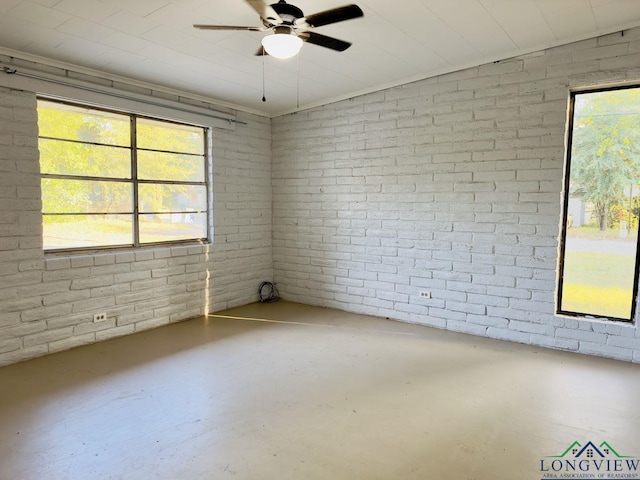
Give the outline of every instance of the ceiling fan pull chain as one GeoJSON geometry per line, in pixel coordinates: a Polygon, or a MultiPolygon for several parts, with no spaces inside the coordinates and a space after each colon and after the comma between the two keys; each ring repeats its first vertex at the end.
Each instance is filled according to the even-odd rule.
{"type": "Polygon", "coordinates": [[[262,46],[263,53],[262,58],[262,91],[263,95],[262,98],[262,102],[266,102],[265,89],[265,56],[264,46],[262,46]]]}

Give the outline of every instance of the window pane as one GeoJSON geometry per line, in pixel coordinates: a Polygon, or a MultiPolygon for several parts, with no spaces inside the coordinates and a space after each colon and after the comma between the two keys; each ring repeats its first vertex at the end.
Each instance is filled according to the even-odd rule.
{"type": "Polygon", "coordinates": [[[40,136],[80,141],[85,142],[124,146],[130,146],[130,121],[128,116],[93,109],[40,100],[38,104],[38,124],[40,136]]]}
{"type": "Polygon", "coordinates": [[[204,155],[204,129],[200,127],[189,126],[154,120],[146,119],[137,119],[137,144],[138,148],[183,153],[190,153],[200,155],[204,155]]]}
{"type": "Polygon", "coordinates": [[[138,178],[148,180],[166,180],[181,181],[204,182],[205,178],[204,167],[204,157],[200,156],[186,155],[146,151],[139,151],[137,159],[138,161],[138,178]]]}
{"type": "Polygon", "coordinates": [[[140,213],[202,211],[206,211],[206,189],[204,185],[200,186],[184,185],[158,184],[139,184],[139,209],[140,213]]]}
{"type": "Polygon", "coordinates": [[[629,320],[633,311],[635,270],[637,252],[638,216],[640,212],[640,159],[635,151],[640,142],[640,88],[575,94],[571,152],[569,170],[568,204],[566,214],[566,231],[560,307],[560,311],[629,320]]]}
{"type": "Polygon", "coordinates": [[[133,114],[114,113],[93,108],[38,99],[39,141],[44,241],[45,249],[76,249],[109,246],[137,246],[142,243],[208,238],[208,214],[205,142],[205,128],[152,119],[140,118],[133,114]],[[141,211],[136,212],[136,199],[141,211]]]}
{"type": "Polygon", "coordinates": [[[126,148],[88,145],[56,140],[40,139],[39,144],[41,172],[45,174],[52,174],[117,178],[126,179],[131,178],[131,150],[126,148]]]}
{"type": "Polygon", "coordinates": [[[43,241],[45,250],[67,248],[80,248],[121,245],[133,245],[133,215],[51,215],[43,215],[43,241]]]}
{"type": "Polygon", "coordinates": [[[133,211],[132,185],[130,183],[101,181],[43,178],[41,183],[42,189],[43,213],[120,213],[133,211]]]}
{"type": "Polygon", "coordinates": [[[202,239],[207,238],[207,219],[205,213],[187,213],[163,214],[148,214],[139,216],[140,226],[140,243],[147,243],[193,239],[202,239]]]}

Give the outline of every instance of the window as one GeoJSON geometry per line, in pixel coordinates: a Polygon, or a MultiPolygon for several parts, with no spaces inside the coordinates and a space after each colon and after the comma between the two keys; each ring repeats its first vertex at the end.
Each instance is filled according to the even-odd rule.
{"type": "Polygon", "coordinates": [[[39,142],[43,212],[43,242],[45,250],[90,249],[121,246],[137,246],[170,242],[203,241],[208,240],[208,201],[206,135],[205,128],[41,99],[38,103],[39,142]]]}
{"type": "Polygon", "coordinates": [[[563,314],[601,317],[614,320],[629,321],[634,320],[638,283],[638,224],[640,213],[640,88],[633,87],[573,93],[571,99],[562,236],[561,240],[558,297],[558,312],[563,314]]]}

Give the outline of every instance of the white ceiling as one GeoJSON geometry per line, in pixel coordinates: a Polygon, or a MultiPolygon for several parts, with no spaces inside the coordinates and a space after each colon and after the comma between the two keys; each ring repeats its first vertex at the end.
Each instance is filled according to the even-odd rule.
{"type": "Polygon", "coordinates": [[[261,26],[258,15],[244,0],[0,0],[0,53],[20,52],[28,59],[45,58],[195,94],[249,111],[275,115],[344,98],[475,65],[640,25],[640,0],[290,0],[308,14],[356,2],[364,12],[364,17],[318,28],[317,32],[352,42],[354,46],[341,53],[306,43],[298,59],[285,61],[254,56],[264,32],[197,31],[191,24],[204,23],[261,26]],[[262,102],[263,68],[265,74],[266,102],[262,102]]]}

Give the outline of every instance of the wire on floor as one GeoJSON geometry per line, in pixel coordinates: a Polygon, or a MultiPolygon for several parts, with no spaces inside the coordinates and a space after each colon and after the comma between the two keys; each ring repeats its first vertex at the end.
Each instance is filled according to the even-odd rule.
{"type": "Polygon", "coordinates": [[[280,298],[276,287],[273,283],[265,281],[261,283],[258,290],[259,298],[260,302],[267,303],[277,302],[280,298]]]}

